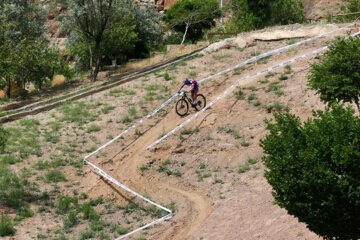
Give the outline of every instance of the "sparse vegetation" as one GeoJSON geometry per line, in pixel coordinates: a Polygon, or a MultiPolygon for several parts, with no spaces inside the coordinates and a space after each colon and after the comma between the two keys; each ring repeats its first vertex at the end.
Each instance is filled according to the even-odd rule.
{"type": "Polygon", "coordinates": [[[273,103],[274,104],[264,106],[264,107],[270,114],[273,110],[280,111],[284,108],[283,104],[281,104],[281,103],[277,101],[273,103]]]}
{"type": "Polygon", "coordinates": [[[14,227],[14,225],[11,221],[9,217],[5,216],[1,216],[0,227],[0,236],[10,236],[14,235],[16,231],[14,227]]]}
{"type": "Polygon", "coordinates": [[[240,88],[238,88],[238,90],[234,92],[235,97],[237,100],[241,100],[245,99],[244,93],[242,89],[240,88]]]}

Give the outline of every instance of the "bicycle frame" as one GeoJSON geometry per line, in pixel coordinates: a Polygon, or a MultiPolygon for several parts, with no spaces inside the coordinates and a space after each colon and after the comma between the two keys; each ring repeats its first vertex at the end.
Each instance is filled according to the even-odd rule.
{"type": "Polygon", "coordinates": [[[187,100],[192,106],[193,104],[191,103],[193,103],[192,99],[187,96],[187,93],[190,93],[190,91],[186,91],[182,90],[180,94],[179,94],[182,98],[183,99],[187,100]],[[182,93],[184,94],[181,94],[182,93]]]}

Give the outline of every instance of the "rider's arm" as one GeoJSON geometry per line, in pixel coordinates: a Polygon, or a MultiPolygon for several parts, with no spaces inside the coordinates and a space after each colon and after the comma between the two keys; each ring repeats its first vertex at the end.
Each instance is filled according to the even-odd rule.
{"type": "Polygon", "coordinates": [[[185,85],[186,84],[182,84],[182,85],[179,90],[180,91],[185,85]]]}

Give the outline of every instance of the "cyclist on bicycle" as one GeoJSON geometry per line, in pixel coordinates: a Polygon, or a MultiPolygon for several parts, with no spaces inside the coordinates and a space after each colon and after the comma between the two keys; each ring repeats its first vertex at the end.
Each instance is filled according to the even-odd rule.
{"type": "Polygon", "coordinates": [[[179,93],[181,89],[186,85],[189,86],[190,84],[192,88],[191,89],[191,95],[193,102],[192,104],[195,105],[197,104],[197,96],[199,88],[199,85],[196,80],[192,79],[185,78],[181,87],[180,88],[179,93]]]}

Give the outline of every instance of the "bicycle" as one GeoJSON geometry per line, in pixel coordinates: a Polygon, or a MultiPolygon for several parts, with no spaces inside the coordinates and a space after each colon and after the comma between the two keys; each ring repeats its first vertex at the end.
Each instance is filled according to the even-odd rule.
{"type": "Polygon", "coordinates": [[[188,113],[189,109],[189,102],[192,107],[194,107],[198,112],[206,106],[206,99],[204,95],[200,94],[197,95],[197,102],[194,106],[194,104],[192,104],[192,99],[187,96],[187,93],[191,92],[189,91],[181,90],[179,94],[181,97],[176,103],[175,109],[177,114],[182,117],[183,116],[184,116],[188,113]]]}

